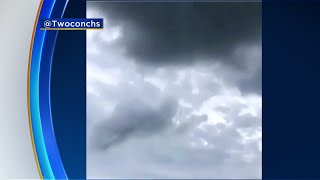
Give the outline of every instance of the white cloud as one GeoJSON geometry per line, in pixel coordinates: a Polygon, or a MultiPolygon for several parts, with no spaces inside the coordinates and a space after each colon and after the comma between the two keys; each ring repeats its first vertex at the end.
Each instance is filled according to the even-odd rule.
{"type": "MultiPolygon", "coordinates": [[[[240,72],[220,63],[214,64],[198,63],[188,66],[171,66],[151,67],[137,62],[126,54],[118,40],[122,38],[121,26],[113,27],[109,25],[108,30],[98,31],[91,31],[87,39],[88,54],[87,63],[87,113],[88,161],[87,170],[88,178],[234,178],[261,178],[261,143],[262,99],[261,94],[243,93],[238,84],[247,73],[240,72]],[[100,46],[101,41],[107,42],[107,46],[100,46]]],[[[261,49],[257,48],[242,48],[242,53],[236,52],[238,58],[248,58],[248,72],[253,72],[260,66],[252,59],[260,59],[261,49]]],[[[89,16],[95,13],[90,11],[89,16]]]]}

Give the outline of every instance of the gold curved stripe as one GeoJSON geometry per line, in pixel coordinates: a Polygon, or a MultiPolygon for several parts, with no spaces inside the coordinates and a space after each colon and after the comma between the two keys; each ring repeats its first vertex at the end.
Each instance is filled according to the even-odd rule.
{"type": "Polygon", "coordinates": [[[34,25],[33,30],[30,47],[28,64],[28,68],[27,83],[27,100],[28,114],[29,126],[30,134],[33,150],[34,155],[40,179],[43,179],[43,176],[40,167],[38,159],[34,141],[34,137],[32,128],[32,124],[30,108],[30,75],[31,63],[32,55],[34,40],[35,35],[38,21],[40,15],[40,11],[42,7],[43,1],[44,0],[41,0],[39,5],[35,21],[34,25]]]}

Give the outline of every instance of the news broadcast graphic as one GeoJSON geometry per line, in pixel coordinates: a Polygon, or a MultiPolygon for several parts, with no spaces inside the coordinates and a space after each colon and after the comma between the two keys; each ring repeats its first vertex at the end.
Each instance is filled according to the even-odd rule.
{"type": "Polygon", "coordinates": [[[315,1],[283,2],[277,0],[256,1],[228,0],[224,1],[206,0],[193,1],[149,0],[31,0],[27,1],[1,0],[0,5],[0,136],[0,179],[69,179],[73,180],[96,179],[290,179],[319,179],[320,146],[318,142],[319,132],[319,104],[320,100],[319,63],[320,2],[315,1]]]}
{"type": "Polygon", "coordinates": [[[34,38],[31,44],[31,56],[29,60],[28,98],[29,106],[29,116],[31,127],[35,154],[41,180],[42,179],[68,179],[61,161],[55,138],[50,106],[50,73],[55,40],[58,31],[45,32],[40,29],[42,25],[39,19],[51,17],[53,8],[57,8],[62,16],[65,9],[66,0],[60,7],[54,6],[56,1],[41,1],[36,19],[36,23],[34,28],[33,37],[34,38]]]}
{"type": "Polygon", "coordinates": [[[102,29],[103,27],[103,19],[96,19],[98,18],[92,19],[79,19],[65,18],[61,18],[59,19],[41,19],[41,30],[78,30],[97,29],[102,29]]]}
{"type": "Polygon", "coordinates": [[[260,179],[262,175],[262,90],[261,7],[261,2],[133,2],[87,1],[87,18],[100,17],[106,22],[102,31],[87,31],[87,177],[91,179],[212,179],[260,179]]]}
{"type": "MultiPolygon", "coordinates": [[[[72,17],[74,18],[63,18],[69,14],[66,8],[70,9],[74,7],[76,1],[54,1],[44,0],[40,2],[34,26],[30,50],[28,74],[28,98],[30,129],[36,163],[38,168],[40,179],[85,179],[85,161],[78,161],[85,157],[85,131],[82,131],[82,136],[76,135],[77,139],[83,137],[81,141],[73,139],[71,143],[60,139],[61,134],[65,136],[64,139],[68,139],[67,136],[71,137],[80,131],[70,131],[70,128],[65,131],[61,131],[61,126],[59,129],[59,124],[63,123],[65,127],[76,119],[78,123],[76,127],[78,129],[81,123],[85,124],[85,108],[81,111],[81,104],[85,107],[85,101],[80,100],[85,97],[84,93],[80,99],[72,100],[76,94],[73,90],[73,95],[68,95],[68,98],[64,98],[64,102],[58,105],[57,100],[62,96],[70,91],[70,85],[74,82],[81,80],[81,76],[78,76],[78,80],[74,79],[64,86],[64,81],[68,80],[67,74],[62,68],[58,72],[64,72],[64,74],[58,74],[65,77],[57,83],[57,72],[52,67],[57,67],[57,63],[61,61],[68,61],[72,63],[76,63],[85,62],[85,55],[79,59],[75,58],[85,52],[85,49],[77,55],[69,48],[64,48],[63,57],[57,60],[57,57],[61,56],[60,47],[55,47],[56,44],[60,46],[58,35],[58,30],[72,30],[103,29],[103,19],[95,18],[89,19],[85,19],[85,13],[83,18],[72,17]],[[58,116],[65,111],[65,108],[57,111],[57,106],[63,107],[68,104],[70,104],[68,112],[75,112],[70,109],[78,110],[75,114],[68,114],[64,113],[64,117],[58,116]],[[69,159],[74,163],[73,167],[81,167],[78,173],[70,171],[69,159]],[[75,152],[71,155],[67,150],[67,157],[63,147],[73,147],[75,152]],[[80,157],[72,157],[75,155],[79,155],[78,152],[84,152],[80,157]],[[64,87],[63,92],[58,89],[62,84],[64,87]],[[67,56],[70,52],[74,54],[71,58],[67,56]],[[65,166],[69,167],[67,172],[65,166]],[[81,143],[84,145],[81,150],[81,143]],[[57,89],[59,93],[57,96],[57,89]]],[[[69,69],[68,72],[82,74],[77,71],[69,69]]],[[[85,38],[85,32],[80,34],[85,38]]],[[[85,74],[85,68],[80,70],[85,74]]],[[[69,32],[75,34],[68,37],[73,37],[77,33],[69,32]]],[[[59,33],[60,38],[64,33],[59,33]]],[[[80,0],[76,3],[81,5],[80,0]]],[[[81,92],[79,88],[76,92],[81,92]]],[[[78,65],[73,66],[75,69],[78,65]]],[[[73,47],[80,47],[76,45],[73,47]]]]}

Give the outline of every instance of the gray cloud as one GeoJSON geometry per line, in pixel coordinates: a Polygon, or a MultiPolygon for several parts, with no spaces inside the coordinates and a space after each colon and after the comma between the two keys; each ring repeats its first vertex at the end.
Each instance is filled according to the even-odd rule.
{"type": "Polygon", "coordinates": [[[261,119],[248,114],[240,116],[236,114],[242,110],[242,105],[235,104],[227,107],[221,111],[225,113],[226,118],[233,122],[233,125],[229,126],[220,123],[216,124],[207,124],[201,129],[197,128],[200,123],[206,121],[207,117],[203,116],[195,116],[185,120],[181,119],[182,123],[178,128],[168,127],[170,131],[166,133],[162,132],[153,133],[153,136],[149,135],[141,137],[133,136],[122,143],[115,146],[105,153],[101,152],[97,154],[90,154],[90,159],[88,160],[89,176],[97,178],[109,177],[118,178],[211,178],[223,178],[227,179],[232,178],[259,178],[261,175],[261,153],[258,142],[259,140],[255,139],[244,142],[240,129],[245,130],[255,131],[256,125],[261,119]],[[243,126],[242,121],[246,118],[253,123],[243,126]],[[97,161],[103,164],[97,166],[97,161]],[[208,143],[206,146],[204,142],[208,143]]]}
{"type": "Polygon", "coordinates": [[[87,97],[88,177],[93,178],[193,178],[213,178],[236,179],[261,178],[261,110],[261,41],[260,3],[143,3],[139,2],[131,3],[108,2],[104,3],[88,3],[88,17],[102,17],[91,13],[103,12],[107,23],[104,30],[87,32],[88,51],[87,70],[87,97]]]}
{"type": "Polygon", "coordinates": [[[124,3],[112,2],[107,3],[92,3],[93,8],[100,10],[106,14],[106,21],[111,23],[111,25],[119,25],[123,26],[123,36],[122,40],[126,47],[129,56],[133,57],[138,61],[143,61],[144,63],[157,65],[166,64],[189,64],[200,59],[212,61],[221,61],[230,65],[242,66],[244,62],[232,56],[234,49],[243,44],[256,44],[261,42],[261,3],[257,2],[244,2],[238,3],[222,2],[218,3],[202,2],[183,3],[175,2],[168,3],[162,2],[155,2],[151,3],[141,2],[124,3]]]}
{"type": "Polygon", "coordinates": [[[166,99],[159,103],[156,102],[152,104],[142,101],[139,99],[132,99],[121,103],[116,106],[109,119],[96,124],[93,130],[94,134],[92,136],[93,146],[98,149],[103,150],[107,149],[116,144],[120,143],[130,136],[147,136],[158,133],[160,131],[166,128],[171,127],[172,119],[176,112],[177,106],[177,102],[173,99],[166,99]]]}
{"type": "MultiPolygon", "coordinates": [[[[261,2],[221,2],[217,3],[209,2],[186,2],[182,3],[174,2],[155,2],[151,3],[141,2],[128,2],[124,3],[114,2],[109,2],[105,3],[89,3],[90,7],[103,13],[107,23],[105,28],[116,27],[121,27],[122,35],[120,39],[113,43],[114,48],[122,49],[134,61],[142,65],[144,71],[153,71],[153,67],[165,66],[169,67],[176,66],[189,66],[206,63],[209,67],[216,63],[229,68],[232,73],[230,79],[225,79],[228,81],[235,81],[243,92],[252,92],[261,93],[262,76],[261,67],[261,27],[261,2]],[[242,54],[247,51],[243,47],[251,48],[253,52],[250,54],[242,54]]],[[[96,43],[106,51],[111,48],[108,41],[107,44],[103,38],[97,37],[95,39],[96,43]]],[[[217,69],[211,69],[212,72],[217,69]]]]}

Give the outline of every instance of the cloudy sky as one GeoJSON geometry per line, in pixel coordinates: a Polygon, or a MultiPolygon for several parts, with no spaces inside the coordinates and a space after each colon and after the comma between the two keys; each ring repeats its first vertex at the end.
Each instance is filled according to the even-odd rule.
{"type": "Polygon", "coordinates": [[[257,178],[261,178],[262,167],[261,163],[262,115],[261,53],[261,3],[234,3],[200,2],[196,3],[152,2],[87,2],[87,17],[103,17],[105,22],[103,30],[87,31],[87,178],[257,178]]]}

